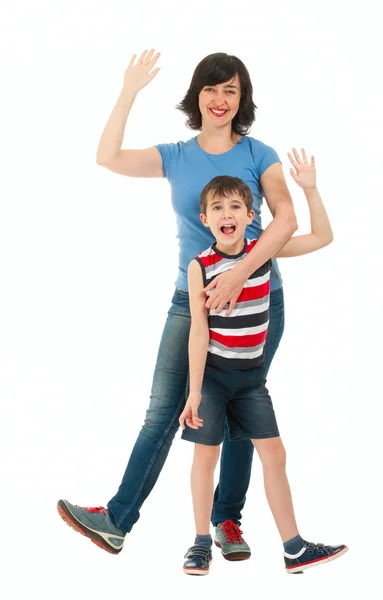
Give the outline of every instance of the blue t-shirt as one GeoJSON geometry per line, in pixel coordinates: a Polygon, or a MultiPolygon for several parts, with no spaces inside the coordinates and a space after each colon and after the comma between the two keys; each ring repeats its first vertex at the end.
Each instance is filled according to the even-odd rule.
{"type": "MultiPolygon", "coordinates": [[[[187,272],[190,261],[215,241],[209,228],[204,227],[200,219],[200,195],[205,185],[217,175],[227,175],[240,178],[249,186],[253,196],[253,207],[255,214],[252,224],[246,228],[245,237],[258,240],[262,232],[260,213],[264,195],[260,183],[261,176],[268,167],[280,160],[274,149],[251,137],[243,136],[233,148],[222,154],[211,154],[204,151],[195,137],[186,142],[156,145],[162,157],[164,175],[170,183],[172,204],[176,215],[179,245],[179,271],[175,286],[184,292],[188,292],[187,272]]],[[[271,290],[282,287],[282,279],[276,262],[274,259],[271,274],[271,290]]]]}

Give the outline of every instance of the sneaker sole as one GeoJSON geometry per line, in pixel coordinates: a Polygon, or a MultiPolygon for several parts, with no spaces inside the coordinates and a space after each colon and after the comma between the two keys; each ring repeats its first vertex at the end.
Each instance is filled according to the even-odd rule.
{"type": "Polygon", "coordinates": [[[340,550],[336,553],[327,557],[308,563],[307,563],[290,568],[286,567],[286,572],[289,574],[299,573],[309,568],[317,566],[335,560],[344,554],[348,551],[348,547],[343,548],[345,549],[340,550]]]}
{"type": "Polygon", "coordinates": [[[191,568],[189,569],[184,567],[183,570],[185,574],[190,575],[201,576],[209,574],[210,567],[211,561],[212,563],[212,558],[211,558],[209,563],[209,567],[205,569],[191,568]]]}
{"type": "Polygon", "coordinates": [[[115,549],[107,544],[103,537],[98,534],[92,530],[87,528],[72,515],[65,503],[61,499],[57,505],[57,509],[60,516],[68,526],[69,526],[77,532],[83,535],[88,538],[96,545],[100,548],[110,553],[115,554],[119,554],[123,548],[115,549]]]}
{"type": "Polygon", "coordinates": [[[215,545],[219,548],[221,549],[221,553],[224,558],[229,561],[241,561],[249,559],[251,555],[251,551],[241,551],[228,553],[224,553],[221,548],[221,544],[216,540],[214,540],[215,545]]]}

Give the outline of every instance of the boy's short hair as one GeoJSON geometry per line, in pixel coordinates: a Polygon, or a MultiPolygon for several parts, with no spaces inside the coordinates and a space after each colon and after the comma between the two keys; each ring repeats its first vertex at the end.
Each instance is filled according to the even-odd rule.
{"type": "Polygon", "coordinates": [[[231,194],[236,193],[242,198],[246,206],[248,213],[253,209],[253,197],[250,189],[246,183],[239,178],[228,176],[215,176],[203,189],[200,198],[200,210],[202,214],[206,215],[208,197],[210,193],[213,199],[215,196],[227,197],[231,194]]]}

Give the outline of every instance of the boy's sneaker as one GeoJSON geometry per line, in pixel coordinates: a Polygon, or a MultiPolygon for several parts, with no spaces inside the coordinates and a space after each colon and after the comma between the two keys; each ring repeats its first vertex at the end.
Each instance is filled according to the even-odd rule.
{"type": "Polygon", "coordinates": [[[93,508],[74,506],[66,500],[59,500],[57,507],[59,514],[66,523],[78,532],[90,538],[92,542],[101,548],[113,554],[118,554],[123,548],[125,533],[114,526],[108,514],[108,510],[103,507],[93,508]]]}
{"type": "Polygon", "coordinates": [[[201,544],[190,547],[185,555],[186,560],[183,566],[183,570],[186,574],[193,575],[205,575],[209,573],[210,563],[212,559],[212,552],[211,547],[201,544]]]}
{"type": "Polygon", "coordinates": [[[242,537],[242,532],[236,524],[230,520],[227,520],[222,523],[218,524],[215,529],[215,536],[214,541],[215,545],[219,547],[224,558],[230,561],[237,561],[249,559],[251,555],[250,547],[242,537]]]}
{"type": "Polygon", "coordinates": [[[305,541],[304,545],[300,551],[294,555],[284,552],[284,559],[287,573],[298,573],[310,567],[311,567],[334,560],[343,554],[348,551],[348,547],[344,545],[332,546],[327,545],[310,543],[305,541]]]}

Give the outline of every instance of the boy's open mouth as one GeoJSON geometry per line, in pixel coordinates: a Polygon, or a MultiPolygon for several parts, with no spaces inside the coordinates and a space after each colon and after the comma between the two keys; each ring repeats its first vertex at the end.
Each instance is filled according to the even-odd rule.
{"type": "Polygon", "coordinates": [[[221,232],[225,235],[232,235],[235,231],[237,226],[231,225],[227,226],[222,226],[220,229],[221,232]]]}

